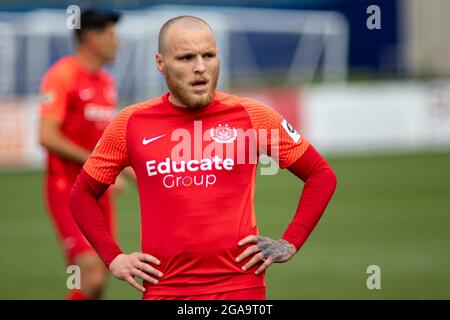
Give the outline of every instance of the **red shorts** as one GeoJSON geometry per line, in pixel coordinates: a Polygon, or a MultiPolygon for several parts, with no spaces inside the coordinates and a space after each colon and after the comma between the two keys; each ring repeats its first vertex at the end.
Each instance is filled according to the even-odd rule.
{"type": "MultiPolygon", "coordinates": [[[[57,232],[62,245],[67,264],[73,264],[75,257],[81,253],[91,251],[95,252],[83,235],[75,221],[69,209],[68,202],[68,196],[71,190],[73,184],[64,179],[46,179],[45,186],[47,207],[54,226],[57,232]]],[[[110,191],[108,189],[103,196],[98,200],[112,233],[115,237],[115,219],[114,208],[111,199],[110,191]]]]}
{"type": "Polygon", "coordinates": [[[265,287],[257,287],[255,288],[243,289],[224,292],[215,293],[198,295],[186,296],[169,296],[147,295],[143,295],[143,300],[266,300],[266,291],[265,287]]]}

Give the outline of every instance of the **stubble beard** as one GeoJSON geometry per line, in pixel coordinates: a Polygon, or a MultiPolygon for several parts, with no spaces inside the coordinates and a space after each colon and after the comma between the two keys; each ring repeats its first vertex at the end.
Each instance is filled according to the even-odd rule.
{"type": "Polygon", "coordinates": [[[218,80],[218,72],[214,77],[210,79],[211,84],[210,88],[206,94],[198,95],[190,93],[188,88],[184,86],[176,81],[173,81],[172,76],[166,76],[166,82],[169,89],[172,94],[185,106],[189,108],[201,108],[206,106],[210,104],[214,98],[216,88],[218,80]]]}

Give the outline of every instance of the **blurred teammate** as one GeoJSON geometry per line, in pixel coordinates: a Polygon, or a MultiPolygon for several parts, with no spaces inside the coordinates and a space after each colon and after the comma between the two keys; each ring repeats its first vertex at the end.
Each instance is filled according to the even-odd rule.
{"type": "Polygon", "coordinates": [[[157,68],[165,77],[170,92],[160,97],[130,106],[123,110],[106,129],[99,144],[85,164],[69,197],[70,208],[82,232],[92,244],[115,277],[124,280],[143,292],[143,299],[265,299],[265,269],[273,263],[287,262],[300,249],[324,211],[335,189],[337,177],[327,163],[307,141],[296,132],[282,116],[269,107],[257,101],[215,91],[219,73],[219,62],[214,34],[208,24],[199,18],[184,16],[169,20],[162,28],[159,37],[159,51],[156,57],[157,68]],[[244,152],[251,157],[250,147],[252,138],[277,159],[281,168],[287,168],[305,182],[297,212],[280,241],[258,235],[253,202],[257,162],[239,160],[240,152],[225,153],[226,147],[239,151],[239,144],[246,140],[244,152]],[[137,175],[141,207],[141,228],[142,252],[124,254],[113,239],[97,201],[122,169],[128,165],[132,166],[137,175]],[[136,281],[136,276],[144,280],[143,286],[136,281]],[[251,134],[246,138],[242,135],[249,130],[251,134]]]}
{"type": "MultiPolygon", "coordinates": [[[[42,80],[41,89],[40,127],[39,131],[40,143],[48,152],[45,185],[47,206],[61,241],[68,264],[78,265],[81,270],[81,290],[68,291],[67,299],[99,299],[105,286],[106,271],[102,262],[83,236],[70,213],[67,200],[69,192],[84,163],[95,146],[104,130],[114,115],[116,103],[116,90],[114,82],[109,73],[101,67],[106,63],[112,62],[115,58],[119,43],[115,28],[120,16],[116,13],[99,11],[90,9],[81,13],[81,28],[74,31],[78,46],[73,55],[64,57],[55,63],[47,72],[42,80]]],[[[109,232],[114,235],[114,218],[110,192],[106,191],[98,201],[109,232]]]]}

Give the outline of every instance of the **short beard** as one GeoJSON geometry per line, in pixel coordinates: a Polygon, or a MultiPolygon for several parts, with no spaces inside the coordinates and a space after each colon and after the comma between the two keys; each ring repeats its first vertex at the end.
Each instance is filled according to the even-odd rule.
{"type": "Polygon", "coordinates": [[[212,83],[211,84],[211,89],[206,96],[201,96],[189,95],[186,89],[180,86],[175,82],[171,81],[171,77],[166,77],[166,82],[170,92],[185,106],[189,108],[201,108],[206,106],[210,104],[214,98],[215,90],[217,85],[218,79],[218,73],[213,80],[211,79],[212,83]]]}

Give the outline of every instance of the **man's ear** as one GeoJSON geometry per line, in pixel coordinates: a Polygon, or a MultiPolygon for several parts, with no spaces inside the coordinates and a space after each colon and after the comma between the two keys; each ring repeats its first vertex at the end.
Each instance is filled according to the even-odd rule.
{"type": "Polygon", "coordinates": [[[156,55],[155,57],[157,69],[158,69],[160,73],[164,75],[165,73],[165,67],[162,55],[160,53],[156,53],[156,55]]]}

